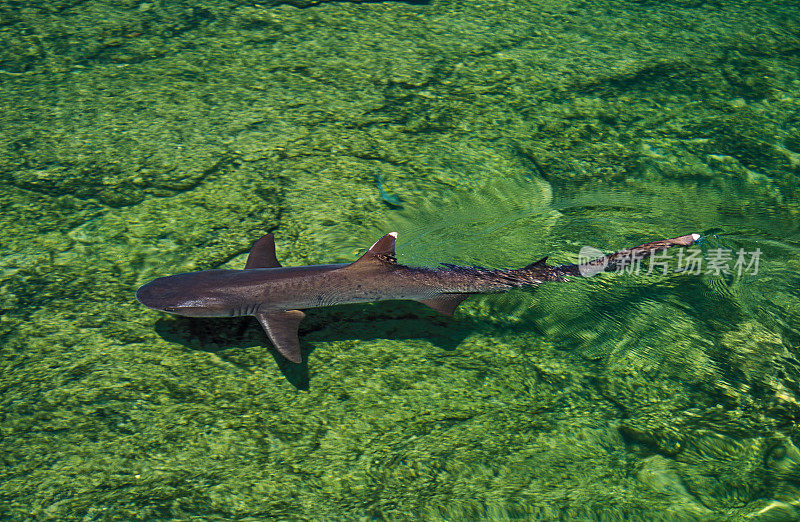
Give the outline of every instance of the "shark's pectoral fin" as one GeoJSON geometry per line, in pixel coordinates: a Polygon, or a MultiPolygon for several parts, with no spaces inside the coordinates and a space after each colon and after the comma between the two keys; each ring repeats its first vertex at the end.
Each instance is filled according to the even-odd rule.
{"type": "Polygon", "coordinates": [[[452,316],[455,310],[461,302],[472,294],[467,293],[444,293],[430,299],[418,300],[420,302],[440,313],[448,316],[452,316]]]}
{"type": "Polygon", "coordinates": [[[276,268],[281,266],[276,257],[276,250],[274,241],[274,237],[272,233],[268,233],[260,238],[253,244],[246,262],[245,269],[266,268],[276,268]]]}
{"type": "Polygon", "coordinates": [[[300,321],[306,316],[301,310],[287,310],[274,312],[256,314],[256,317],[266,332],[274,346],[284,357],[293,362],[298,363],[302,362],[302,358],[298,335],[298,329],[300,321]]]}

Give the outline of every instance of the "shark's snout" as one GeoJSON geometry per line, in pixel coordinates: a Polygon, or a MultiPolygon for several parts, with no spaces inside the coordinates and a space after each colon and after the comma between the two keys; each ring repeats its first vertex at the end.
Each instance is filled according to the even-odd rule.
{"type": "Polygon", "coordinates": [[[144,285],[139,288],[136,293],[136,298],[140,303],[149,308],[168,312],[173,310],[176,306],[174,297],[173,292],[169,292],[161,282],[164,278],[159,278],[144,285]]]}
{"type": "Polygon", "coordinates": [[[197,306],[199,300],[191,285],[181,284],[183,279],[179,276],[169,276],[156,279],[142,286],[137,290],[136,297],[139,302],[151,309],[184,315],[190,315],[192,310],[197,306]]]}
{"type": "Polygon", "coordinates": [[[140,287],[136,293],[136,297],[139,302],[150,309],[186,316],[196,317],[219,316],[229,315],[236,303],[230,303],[223,292],[209,288],[209,280],[214,283],[214,276],[225,271],[205,271],[188,273],[158,278],[140,287]]]}

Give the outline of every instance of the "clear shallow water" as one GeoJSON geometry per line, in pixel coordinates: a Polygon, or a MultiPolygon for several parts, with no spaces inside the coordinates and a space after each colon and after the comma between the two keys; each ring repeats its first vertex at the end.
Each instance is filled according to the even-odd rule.
{"type": "Polygon", "coordinates": [[[0,515],[10,519],[431,519],[794,519],[800,490],[800,452],[797,448],[798,388],[798,115],[796,8],[792,3],[642,3],[324,4],[312,7],[155,4],[120,6],[88,1],[81,9],[47,3],[0,5],[3,18],[0,88],[3,106],[0,147],[0,313],[3,460],[0,478],[0,515]],[[704,234],[700,257],[706,264],[718,249],[761,251],[758,274],[686,273],[672,264],[667,274],[614,274],[465,301],[454,319],[440,317],[413,302],[311,310],[300,329],[308,363],[292,367],[274,355],[252,319],[188,320],[147,311],[133,300],[136,287],[154,277],[195,269],[242,266],[252,240],[273,229],[283,265],[347,261],[387,231],[399,231],[398,258],[409,265],[447,262],[516,268],[549,254],[551,263],[574,262],[584,245],[607,251],[692,232],[704,234]],[[390,207],[374,181],[379,174],[386,194],[402,197],[402,209],[390,207]]]}

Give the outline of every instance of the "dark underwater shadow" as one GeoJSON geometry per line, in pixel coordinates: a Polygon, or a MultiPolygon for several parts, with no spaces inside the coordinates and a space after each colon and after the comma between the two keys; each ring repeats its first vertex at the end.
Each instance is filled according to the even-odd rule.
{"type": "Polygon", "coordinates": [[[391,339],[395,340],[414,339],[426,339],[440,349],[447,351],[453,351],[472,330],[473,321],[466,322],[440,315],[417,303],[409,302],[389,301],[364,305],[346,305],[306,311],[307,316],[300,326],[299,334],[303,361],[299,363],[291,363],[276,351],[254,317],[218,318],[192,318],[177,316],[164,316],[156,322],[155,330],[165,340],[182,345],[188,349],[215,353],[228,362],[245,368],[257,364],[265,364],[246,356],[232,355],[231,350],[246,351],[261,347],[267,348],[284,377],[298,390],[308,390],[310,386],[309,359],[317,341],[326,341],[391,339]],[[455,322],[459,322],[459,328],[453,328],[455,322]]]}
{"type": "MultiPolygon", "coordinates": [[[[295,364],[287,360],[274,349],[254,317],[216,318],[192,318],[176,316],[164,316],[156,322],[155,330],[162,338],[170,342],[183,345],[186,349],[215,353],[228,363],[244,368],[264,364],[263,360],[257,360],[250,352],[265,346],[286,379],[298,390],[309,390],[308,356],[314,349],[301,341],[301,348],[303,355],[303,362],[295,364]]],[[[259,356],[263,355],[263,350],[259,350],[259,356]]]]}

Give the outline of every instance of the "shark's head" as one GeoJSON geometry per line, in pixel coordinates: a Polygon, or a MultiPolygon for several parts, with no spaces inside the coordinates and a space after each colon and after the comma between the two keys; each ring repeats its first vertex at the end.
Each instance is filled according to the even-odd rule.
{"type": "Polygon", "coordinates": [[[230,298],[223,293],[214,291],[214,287],[215,273],[224,271],[211,270],[200,272],[193,272],[158,278],[140,287],[136,294],[137,300],[148,308],[178,315],[193,317],[214,317],[231,315],[232,309],[230,298]]]}

